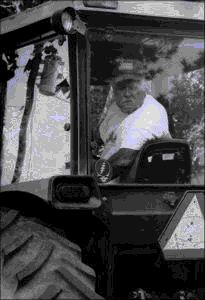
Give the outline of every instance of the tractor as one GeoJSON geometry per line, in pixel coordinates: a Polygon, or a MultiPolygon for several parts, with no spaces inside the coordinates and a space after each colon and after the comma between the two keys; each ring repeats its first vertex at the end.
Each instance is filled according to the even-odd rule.
{"type": "Polygon", "coordinates": [[[203,80],[204,62],[204,5],[202,1],[77,1],[65,0],[61,1],[46,1],[37,6],[0,19],[0,101],[1,169],[0,173],[1,241],[1,299],[205,299],[204,282],[204,84],[203,80]],[[129,72],[134,64],[139,76],[146,78],[149,93],[167,110],[171,138],[149,140],[137,153],[132,164],[119,174],[117,180],[113,179],[113,165],[100,157],[104,146],[99,128],[113,100],[112,80],[119,65],[129,72]]]}

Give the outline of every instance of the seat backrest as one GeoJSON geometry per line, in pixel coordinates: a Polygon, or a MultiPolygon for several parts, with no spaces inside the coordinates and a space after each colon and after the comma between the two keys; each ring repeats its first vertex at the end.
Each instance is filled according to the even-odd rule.
{"type": "Polygon", "coordinates": [[[126,182],[147,183],[189,183],[191,174],[191,161],[190,150],[188,145],[185,140],[175,139],[168,139],[166,140],[162,140],[152,141],[146,144],[138,153],[134,163],[132,167],[128,173],[126,182]]]}

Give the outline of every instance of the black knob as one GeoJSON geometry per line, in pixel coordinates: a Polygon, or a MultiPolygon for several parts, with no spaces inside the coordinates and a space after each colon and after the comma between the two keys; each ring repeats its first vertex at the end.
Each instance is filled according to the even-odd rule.
{"type": "Polygon", "coordinates": [[[64,126],[64,130],[66,131],[70,131],[71,127],[70,123],[65,123],[64,126]]]}

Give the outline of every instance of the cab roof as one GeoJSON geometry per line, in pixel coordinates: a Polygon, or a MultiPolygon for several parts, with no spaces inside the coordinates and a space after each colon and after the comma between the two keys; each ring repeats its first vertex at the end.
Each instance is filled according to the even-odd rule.
{"type": "MultiPolygon", "coordinates": [[[[0,20],[0,35],[4,35],[22,28],[26,27],[44,20],[50,18],[56,11],[71,7],[77,11],[82,12],[89,14],[96,13],[99,15],[103,13],[108,14],[110,13],[115,14],[119,14],[137,16],[153,17],[177,19],[193,20],[204,21],[204,2],[200,0],[196,1],[137,1],[116,1],[117,5],[117,8],[107,8],[92,6],[86,6],[87,2],[91,3],[93,1],[81,1],[61,0],[59,1],[47,1],[42,4],[32,8],[26,10],[14,15],[4,18],[0,20]]],[[[98,1],[99,2],[112,2],[110,1],[98,1]]]]}

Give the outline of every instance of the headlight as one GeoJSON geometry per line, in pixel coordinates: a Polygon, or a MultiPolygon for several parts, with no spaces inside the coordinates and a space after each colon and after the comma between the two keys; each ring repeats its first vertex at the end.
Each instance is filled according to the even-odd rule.
{"type": "Polygon", "coordinates": [[[51,23],[54,29],[57,33],[64,34],[72,34],[76,32],[78,32],[83,35],[85,35],[86,29],[85,23],[81,21],[80,17],[78,16],[72,8],[67,8],[67,9],[56,12],[51,18],[51,23]]]}
{"type": "Polygon", "coordinates": [[[70,15],[67,11],[63,11],[61,15],[61,20],[62,26],[65,32],[65,33],[69,33],[71,31],[73,23],[72,17],[70,15]]]}
{"type": "Polygon", "coordinates": [[[54,29],[57,33],[66,34],[70,33],[74,33],[73,26],[73,19],[72,12],[70,13],[68,9],[62,11],[62,10],[55,13],[54,14],[51,18],[51,23],[54,29]]]}

